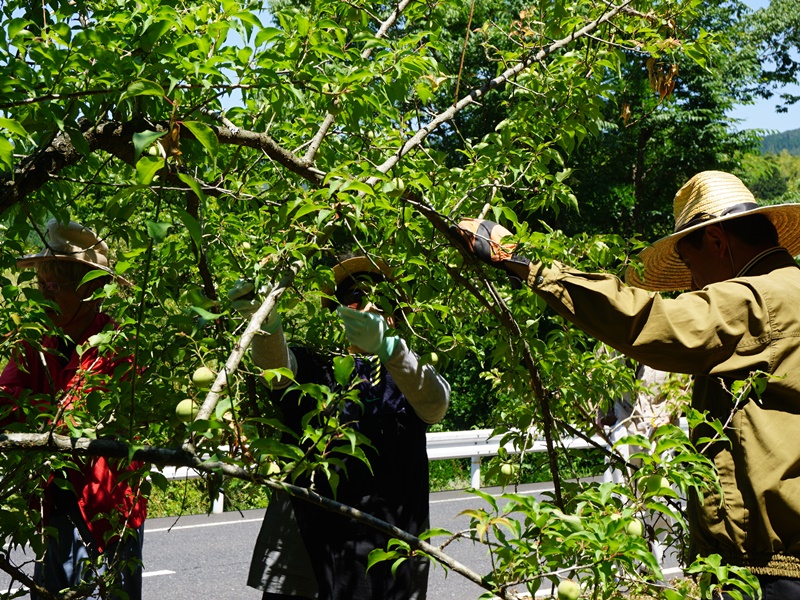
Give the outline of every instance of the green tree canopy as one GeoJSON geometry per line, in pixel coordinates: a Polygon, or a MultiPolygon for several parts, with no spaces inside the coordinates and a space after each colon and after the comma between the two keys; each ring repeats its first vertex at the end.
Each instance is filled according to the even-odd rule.
{"type": "MultiPolygon", "coordinates": [[[[245,353],[260,320],[278,303],[289,338],[341,353],[346,346],[341,330],[319,306],[333,280],[329,269],[339,251],[360,250],[384,258],[395,270],[389,291],[407,305],[404,334],[419,353],[436,349],[446,365],[478,356],[496,396],[499,433],[525,449],[532,426],[546,437],[556,492],[553,504],[514,498],[518,519],[476,509],[471,536],[482,543],[494,531],[495,570],[482,578],[416,539],[406,547],[430,554],[502,597],[513,598],[515,585],[533,591],[567,573],[579,574],[598,597],[611,598],[620,584],[672,599],[682,594],[637,577],[642,563],[657,579],[660,569],[642,537],[623,533],[627,523],[647,510],[667,514],[684,527],[677,506],[636,486],[568,487],[555,462],[562,436],[591,431],[596,408],[633,384],[618,363],[598,356],[595,341],[563,325],[527,290],[511,290],[460,253],[448,228],[462,217],[484,214],[515,229],[532,256],[594,269],[616,269],[634,249],[623,237],[587,235],[576,223],[567,234],[538,218],[578,206],[569,166],[576,149],[603,130],[630,93],[642,102],[634,116],[662,139],[691,130],[676,112],[662,131],[655,99],[672,96],[673,66],[698,77],[724,36],[707,34],[699,23],[706,4],[697,0],[611,3],[582,0],[540,0],[524,7],[501,3],[476,7],[471,20],[455,2],[379,4],[318,0],[305,9],[284,4],[267,21],[259,4],[197,0],[53,1],[38,5],[12,0],[1,7],[0,200],[3,228],[0,322],[5,358],[22,339],[37,344],[45,327],[41,296],[30,287],[31,273],[16,274],[15,257],[41,246],[41,225],[49,215],[77,220],[97,230],[115,248],[117,270],[135,283],[128,289],[106,286],[106,308],[123,327],[123,343],[140,369],[57,426],[27,398],[25,425],[0,440],[6,460],[0,486],[6,502],[0,528],[13,544],[37,543],[35,515],[26,501],[41,491],[41,481],[28,479],[36,452],[49,452],[54,469],[70,463],[68,449],[136,456],[157,463],[189,464],[283,489],[300,471],[325,470],[331,459],[325,451],[347,426],[333,421],[329,430],[306,432],[318,441],[319,455],[305,456],[276,441],[282,425],[265,400],[264,386],[245,353]],[[225,292],[241,276],[273,289],[250,324],[231,318],[225,292]],[[188,396],[201,406],[190,425],[173,422],[174,407],[188,396]],[[190,386],[190,374],[202,364],[218,373],[209,391],[190,386]],[[456,40],[467,40],[464,62],[454,50],[456,40]],[[49,431],[81,438],[72,445],[49,431]]],[[[684,450],[680,465],[664,465],[660,448],[643,439],[648,458],[636,481],[666,469],[681,490],[714,484],[711,469],[676,427],[664,429],[665,443],[684,450]]],[[[684,97],[689,121],[700,117],[707,128],[725,126],[712,114],[722,106],[714,87],[699,99],[684,97]]],[[[317,390],[320,411],[342,402],[340,394],[317,390]]],[[[691,167],[683,165],[668,175],[672,181],[691,167]]],[[[120,349],[118,338],[94,341],[120,349]]],[[[695,568],[713,571],[713,561],[695,568]]]]}

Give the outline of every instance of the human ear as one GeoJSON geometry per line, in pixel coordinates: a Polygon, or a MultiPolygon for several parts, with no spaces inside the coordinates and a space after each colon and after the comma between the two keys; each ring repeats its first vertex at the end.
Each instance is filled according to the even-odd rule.
{"type": "Polygon", "coordinates": [[[708,238],[715,255],[721,257],[727,256],[728,246],[728,240],[725,231],[719,225],[710,225],[706,227],[706,234],[708,238]]]}

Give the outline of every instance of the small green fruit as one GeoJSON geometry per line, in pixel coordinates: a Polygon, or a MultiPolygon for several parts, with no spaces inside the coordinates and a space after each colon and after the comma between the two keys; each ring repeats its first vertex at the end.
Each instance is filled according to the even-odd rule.
{"type": "Polygon", "coordinates": [[[192,376],[192,383],[197,387],[201,389],[207,388],[213,383],[216,378],[215,374],[212,370],[205,366],[202,366],[195,370],[192,376]]]}
{"type": "Polygon", "coordinates": [[[194,419],[199,409],[199,408],[193,399],[188,398],[179,402],[175,409],[175,413],[179,420],[184,423],[187,423],[194,419]]]}
{"type": "Polygon", "coordinates": [[[580,588],[578,584],[572,580],[567,579],[560,582],[557,589],[557,596],[559,600],[577,600],[580,596],[580,588]]]}
{"type": "Polygon", "coordinates": [[[665,493],[669,494],[671,490],[670,481],[662,475],[655,474],[648,477],[645,482],[645,493],[648,495],[664,495],[665,493]]]}
{"type": "Polygon", "coordinates": [[[405,183],[401,178],[397,177],[391,180],[390,187],[388,193],[390,196],[397,197],[402,196],[405,190],[405,183]]]}
{"type": "Polygon", "coordinates": [[[244,240],[241,244],[242,249],[246,250],[250,250],[251,249],[251,245],[249,242],[245,241],[244,240]]]}
{"type": "Polygon", "coordinates": [[[638,519],[633,519],[625,525],[625,530],[627,534],[636,537],[642,537],[644,533],[644,528],[642,522],[638,519]]]}
{"type": "Polygon", "coordinates": [[[438,364],[439,360],[438,354],[435,352],[431,352],[424,355],[421,359],[422,364],[429,364],[435,366],[438,364]]]}
{"type": "Polygon", "coordinates": [[[511,477],[513,475],[514,471],[513,465],[510,463],[506,463],[502,464],[500,469],[503,476],[507,477],[511,477]]]}

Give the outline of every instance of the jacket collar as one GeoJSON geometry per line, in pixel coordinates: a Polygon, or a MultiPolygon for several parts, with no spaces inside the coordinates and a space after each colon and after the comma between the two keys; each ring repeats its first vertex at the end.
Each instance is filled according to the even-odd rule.
{"type": "Polygon", "coordinates": [[[736,277],[764,275],[776,269],[792,266],[796,267],[798,266],[794,259],[784,247],[777,246],[764,251],[756,256],[740,270],[736,277]]]}

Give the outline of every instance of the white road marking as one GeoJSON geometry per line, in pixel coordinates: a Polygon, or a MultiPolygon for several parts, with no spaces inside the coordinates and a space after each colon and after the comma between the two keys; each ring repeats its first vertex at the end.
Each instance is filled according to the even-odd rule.
{"type": "Polygon", "coordinates": [[[142,578],[149,577],[175,574],[175,571],[167,570],[158,570],[160,571],[144,572],[143,571],[142,578]]]}
{"type": "Polygon", "coordinates": [[[186,525],[149,529],[145,528],[145,540],[147,539],[147,535],[152,533],[188,529],[200,528],[227,525],[256,522],[260,522],[264,518],[255,518],[253,519],[239,519],[232,521],[225,521],[210,523],[203,523],[192,525],[186,525]]]}

